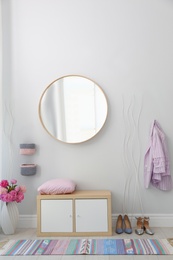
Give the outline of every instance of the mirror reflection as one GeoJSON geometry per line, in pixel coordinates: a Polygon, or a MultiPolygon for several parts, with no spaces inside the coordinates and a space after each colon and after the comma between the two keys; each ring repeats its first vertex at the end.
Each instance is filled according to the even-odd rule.
{"type": "Polygon", "coordinates": [[[39,114],[41,122],[44,127],[50,135],[59,140],[68,143],[79,143],[88,140],[97,134],[100,130],[104,124],[107,116],[107,110],[108,110],[106,98],[102,90],[96,83],[89,79],[81,76],[72,75],[74,76],[66,76],[58,79],[54,81],[46,88],[41,97],[39,105],[39,114]]]}

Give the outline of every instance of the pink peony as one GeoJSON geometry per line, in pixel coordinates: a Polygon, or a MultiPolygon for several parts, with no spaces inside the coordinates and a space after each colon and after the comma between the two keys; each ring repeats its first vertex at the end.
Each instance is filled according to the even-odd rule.
{"type": "Polygon", "coordinates": [[[18,192],[16,199],[17,204],[18,203],[21,202],[24,198],[24,194],[22,192],[18,192]]]}
{"type": "Polygon", "coordinates": [[[6,188],[9,184],[8,180],[3,180],[0,182],[0,186],[6,188]]]}
{"type": "Polygon", "coordinates": [[[16,190],[13,190],[8,193],[12,196],[12,201],[16,201],[17,194],[16,190]]]}
{"type": "Polygon", "coordinates": [[[20,191],[20,187],[18,186],[16,187],[15,188],[15,189],[17,192],[20,191]]]}
{"type": "Polygon", "coordinates": [[[5,194],[9,191],[5,188],[3,187],[2,187],[0,187],[0,195],[5,194]]]}
{"type": "Polygon", "coordinates": [[[18,187],[20,187],[20,191],[24,193],[26,192],[26,186],[22,185],[20,186],[18,187]]]}
{"type": "Polygon", "coordinates": [[[11,182],[11,184],[16,184],[17,182],[17,180],[16,179],[12,179],[11,182]]]}
{"type": "Polygon", "coordinates": [[[10,193],[5,193],[7,194],[2,194],[1,196],[1,200],[5,202],[12,202],[13,201],[12,198],[13,198],[10,193]]]}

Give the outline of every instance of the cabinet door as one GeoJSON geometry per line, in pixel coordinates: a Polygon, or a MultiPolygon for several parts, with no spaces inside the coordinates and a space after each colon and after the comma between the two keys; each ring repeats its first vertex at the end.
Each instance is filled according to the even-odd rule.
{"type": "Polygon", "coordinates": [[[72,200],[41,200],[41,232],[73,232],[72,207],[72,200]]]}
{"type": "Polygon", "coordinates": [[[77,199],[75,200],[76,218],[76,232],[107,232],[108,230],[108,220],[107,203],[107,199],[77,199]]]}

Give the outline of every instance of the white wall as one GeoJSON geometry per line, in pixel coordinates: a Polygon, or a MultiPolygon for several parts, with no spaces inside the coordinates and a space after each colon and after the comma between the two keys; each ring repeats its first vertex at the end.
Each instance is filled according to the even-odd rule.
{"type": "Polygon", "coordinates": [[[173,122],[172,118],[173,82],[173,1],[167,0],[44,0],[3,0],[3,10],[4,54],[6,58],[4,62],[4,78],[3,90],[5,110],[4,114],[5,132],[4,140],[3,171],[4,176],[17,178],[19,182],[27,185],[27,191],[25,199],[19,206],[20,214],[36,214],[36,203],[37,187],[47,180],[53,178],[70,178],[77,182],[77,189],[108,189],[112,191],[112,201],[113,213],[164,214],[173,214],[173,208],[172,203],[173,191],[163,192],[150,187],[147,191],[143,185],[143,159],[148,143],[150,126],[153,120],[157,119],[166,133],[170,155],[171,168],[173,177],[173,122]],[[38,111],[38,103],[43,90],[55,79],[68,74],[79,74],[94,80],[100,85],[106,94],[109,108],[107,121],[101,132],[94,138],[84,143],[75,145],[65,144],[51,138],[43,128],[39,120],[38,111]],[[37,153],[33,156],[19,156],[19,143],[32,142],[37,145],[37,153]],[[20,163],[38,163],[37,175],[30,177],[20,176],[20,163]]]}

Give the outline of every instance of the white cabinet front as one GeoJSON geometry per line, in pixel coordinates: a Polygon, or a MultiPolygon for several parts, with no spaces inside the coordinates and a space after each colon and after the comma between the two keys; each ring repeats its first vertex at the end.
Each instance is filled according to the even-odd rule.
{"type": "Polygon", "coordinates": [[[73,232],[73,221],[72,204],[72,200],[41,200],[41,232],[73,232]]]}
{"type": "Polygon", "coordinates": [[[76,232],[107,232],[108,230],[108,214],[107,203],[107,199],[77,199],[75,200],[76,220],[76,232]]]}

